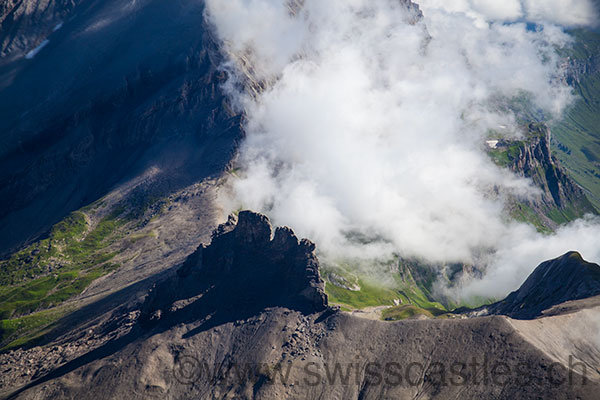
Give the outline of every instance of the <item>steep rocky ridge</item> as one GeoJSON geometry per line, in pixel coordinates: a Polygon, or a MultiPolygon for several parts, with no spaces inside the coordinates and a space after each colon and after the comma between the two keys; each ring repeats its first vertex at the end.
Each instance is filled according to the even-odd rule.
{"type": "MultiPolygon", "coordinates": [[[[154,320],[165,318],[171,310],[178,311],[178,307],[173,305],[182,298],[201,298],[198,304],[209,311],[194,312],[189,317],[193,319],[200,315],[207,315],[217,310],[226,318],[227,311],[236,316],[246,314],[251,315],[268,307],[278,306],[300,311],[308,314],[325,310],[327,306],[327,297],[324,292],[324,282],[320,277],[314,244],[305,239],[300,241],[289,228],[277,228],[274,233],[266,216],[242,210],[237,219],[233,216],[215,230],[210,246],[202,245],[189,257],[178,272],[178,279],[167,281],[163,286],[159,285],[153,289],[146,303],[142,319],[150,323],[154,320]]],[[[185,307],[188,314],[191,307],[185,307]]]]}
{"type": "Polygon", "coordinates": [[[550,146],[550,132],[546,125],[540,124],[529,124],[529,139],[526,144],[519,147],[519,153],[514,158],[510,168],[516,173],[531,178],[536,186],[544,190],[539,201],[548,211],[557,208],[563,211],[570,207],[574,208],[575,214],[578,217],[587,212],[598,213],[586,197],[583,191],[567,174],[551,151],[550,146]]]}
{"type": "Polygon", "coordinates": [[[531,222],[541,230],[554,230],[559,224],[579,218],[586,214],[598,214],[598,212],[589,200],[581,187],[572,180],[558,160],[553,154],[550,147],[550,131],[545,124],[537,123],[531,123],[528,127],[524,139],[513,141],[500,140],[494,149],[490,150],[492,157],[501,165],[507,167],[516,174],[530,179],[540,193],[529,198],[514,199],[509,207],[512,215],[517,218],[531,222]]]}
{"type": "Polygon", "coordinates": [[[541,315],[543,311],[550,309],[554,306],[569,301],[589,298],[600,295],[600,266],[596,264],[587,262],[576,252],[570,252],[558,258],[545,262],[539,265],[522,285],[519,289],[513,292],[500,302],[485,307],[490,314],[501,314],[520,319],[530,319],[541,315]]]}

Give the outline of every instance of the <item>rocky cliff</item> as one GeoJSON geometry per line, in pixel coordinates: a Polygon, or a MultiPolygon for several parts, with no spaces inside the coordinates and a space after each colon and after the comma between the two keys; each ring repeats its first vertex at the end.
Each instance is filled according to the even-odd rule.
{"type": "Polygon", "coordinates": [[[495,150],[492,150],[492,155],[503,165],[507,167],[516,174],[530,179],[536,188],[540,189],[539,194],[527,199],[517,199],[510,207],[511,214],[519,219],[524,219],[534,223],[540,229],[554,229],[560,224],[583,216],[588,213],[597,214],[598,212],[586,196],[582,188],[571,179],[552,152],[550,146],[550,131],[546,125],[537,123],[530,123],[524,140],[512,141],[500,141],[495,150]]]}
{"type": "Polygon", "coordinates": [[[531,178],[536,185],[543,190],[540,200],[548,209],[554,208],[565,209],[572,204],[580,212],[590,212],[594,210],[591,204],[587,200],[583,191],[566,173],[552,153],[550,147],[550,132],[546,125],[531,123],[529,127],[528,140],[521,144],[518,149],[518,154],[515,154],[510,167],[516,174],[531,178]]]}
{"type": "Polygon", "coordinates": [[[591,55],[584,59],[568,58],[563,65],[565,79],[566,83],[572,86],[579,85],[584,77],[597,73],[600,69],[600,56],[596,55],[591,55]]]}
{"type": "Polygon", "coordinates": [[[215,230],[210,246],[202,245],[187,259],[175,278],[157,285],[150,294],[144,309],[144,319],[150,324],[166,317],[168,310],[178,310],[173,305],[183,297],[188,298],[203,297],[198,303],[202,310],[186,311],[185,318],[196,318],[200,315],[208,315],[218,310],[217,316],[224,319],[239,318],[256,314],[269,307],[283,307],[308,314],[323,311],[328,307],[323,281],[320,276],[318,261],[315,254],[315,244],[305,239],[299,240],[289,228],[279,226],[274,232],[266,216],[243,210],[237,217],[232,216],[215,230]]]}

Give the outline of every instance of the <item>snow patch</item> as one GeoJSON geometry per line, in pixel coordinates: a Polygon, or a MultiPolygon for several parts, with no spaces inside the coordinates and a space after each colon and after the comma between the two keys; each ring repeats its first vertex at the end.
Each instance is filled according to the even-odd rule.
{"type": "Polygon", "coordinates": [[[25,57],[27,59],[32,59],[50,42],[48,41],[50,40],[46,39],[40,43],[37,47],[27,53],[25,57]]]}

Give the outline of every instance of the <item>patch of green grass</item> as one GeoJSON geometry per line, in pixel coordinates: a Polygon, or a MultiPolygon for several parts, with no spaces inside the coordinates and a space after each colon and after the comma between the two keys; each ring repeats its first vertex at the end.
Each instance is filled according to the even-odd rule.
{"type": "Polygon", "coordinates": [[[518,201],[514,203],[514,206],[511,210],[510,214],[512,218],[518,221],[528,223],[534,226],[538,232],[547,234],[552,232],[552,229],[546,225],[540,217],[538,213],[533,210],[532,208],[525,204],[518,201]]]}
{"type": "Polygon", "coordinates": [[[404,300],[403,302],[413,304],[426,309],[433,312],[435,312],[431,310],[445,310],[445,306],[436,301],[431,300],[429,296],[424,293],[422,288],[418,286],[405,286],[398,289],[398,291],[402,296],[404,300]]]}
{"type": "Polygon", "coordinates": [[[506,148],[495,148],[497,149],[492,149],[488,150],[488,153],[490,157],[491,157],[495,164],[501,167],[507,167],[510,165],[511,159],[510,159],[507,151],[506,148]]]}
{"type": "Polygon", "coordinates": [[[499,166],[504,168],[510,166],[519,156],[521,152],[523,147],[525,146],[525,142],[521,141],[515,141],[506,146],[498,147],[494,149],[489,149],[488,154],[495,163],[499,166]]]}
{"type": "Polygon", "coordinates": [[[39,278],[21,285],[8,288],[0,294],[0,319],[4,319],[26,314],[45,308],[55,306],[79,294],[94,280],[116,269],[119,265],[106,263],[87,270],[72,269],[49,276],[39,278]]]}
{"type": "Polygon", "coordinates": [[[71,241],[71,240],[81,236],[87,229],[87,224],[85,216],[81,211],[75,211],[66,217],[66,218],[54,225],[51,231],[50,236],[52,240],[61,241],[71,241]]]}
{"type": "MultiPolygon", "coordinates": [[[[352,270],[352,266],[343,264],[343,268],[334,268],[336,279],[331,279],[331,270],[325,269],[324,274],[326,285],[325,289],[331,303],[342,305],[355,309],[385,305],[393,305],[398,301],[404,304],[410,304],[435,312],[445,311],[445,307],[439,302],[432,300],[430,293],[431,287],[436,278],[432,271],[424,269],[420,272],[420,276],[416,279],[403,267],[403,273],[393,273],[393,279],[385,285],[378,280],[359,275],[355,272],[351,273],[347,270],[352,270]],[[341,279],[351,285],[357,285],[361,290],[350,290],[335,283],[341,279]]],[[[397,263],[400,261],[396,258],[388,263],[397,263]]]]}
{"type": "Polygon", "coordinates": [[[448,306],[448,310],[453,311],[457,309],[467,309],[471,310],[482,306],[491,304],[496,302],[501,299],[494,298],[490,298],[481,296],[473,296],[467,299],[461,299],[461,301],[457,303],[454,303],[448,306]]]}
{"type": "Polygon", "coordinates": [[[88,226],[85,216],[82,212],[76,211],[67,216],[65,219],[54,225],[50,232],[49,237],[31,245],[22,250],[15,253],[8,259],[0,261],[0,285],[4,286],[8,286],[20,283],[43,274],[47,274],[51,272],[55,269],[60,269],[61,263],[52,262],[66,255],[59,249],[64,248],[68,250],[79,245],[79,241],[84,235],[87,230],[88,226]]]}
{"type": "Polygon", "coordinates": [[[115,234],[118,228],[119,228],[125,224],[125,220],[119,218],[113,214],[111,214],[101,220],[95,228],[81,241],[74,241],[69,243],[64,252],[66,256],[71,258],[77,261],[81,261],[85,258],[89,257],[91,253],[106,247],[118,238],[115,234]]]}
{"type": "Polygon", "coordinates": [[[41,300],[41,307],[47,307],[57,305],[79,294],[95,280],[117,269],[120,265],[106,263],[85,271],[81,271],[70,281],[66,281],[61,284],[56,286],[54,291],[41,300]]]}
{"type": "Polygon", "coordinates": [[[84,212],[78,211],[72,213],[53,227],[48,237],[14,254],[8,259],[0,262],[0,319],[14,318],[55,306],[81,293],[94,280],[114,270],[117,265],[107,263],[116,255],[104,249],[119,237],[119,229],[126,222],[118,216],[123,212],[119,210],[103,218],[92,230],[89,226],[84,212]]]}
{"type": "Polygon", "coordinates": [[[327,282],[325,290],[329,297],[329,301],[333,303],[344,304],[356,309],[363,309],[361,308],[383,305],[390,305],[394,304],[394,300],[399,298],[399,294],[393,290],[377,286],[376,284],[369,283],[358,278],[358,284],[361,290],[355,291],[346,289],[327,282]]]}
{"type": "Polygon", "coordinates": [[[416,317],[422,315],[429,318],[435,317],[433,313],[425,309],[416,306],[410,305],[399,305],[386,309],[382,311],[382,320],[393,321],[402,320],[416,317]]]}
{"type": "Polygon", "coordinates": [[[582,213],[576,210],[575,206],[569,205],[561,209],[552,209],[547,212],[546,215],[555,222],[559,224],[563,224],[574,220],[578,218],[582,217],[582,213]]]}
{"type": "Polygon", "coordinates": [[[433,300],[432,290],[434,283],[440,278],[435,269],[417,262],[410,263],[405,261],[398,260],[399,273],[394,276],[397,290],[405,299],[404,303],[410,303],[429,310],[444,310],[447,308],[438,301],[433,300]]]}
{"type": "MultiPolygon", "coordinates": [[[[50,322],[62,315],[57,310],[66,308],[69,300],[80,294],[95,280],[115,270],[119,266],[111,261],[117,253],[110,250],[110,246],[125,236],[126,228],[131,229],[136,217],[126,202],[113,207],[112,211],[93,225],[99,214],[107,211],[103,201],[99,201],[74,212],[52,227],[47,237],[13,254],[7,259],[0,261],[0,347],[17,347],[26,343],[32,343],[39,339],[50,322]]],[[[168,204],[166,199],[150,206],[141,201],[135,209],[155,213],[164,209],[168,204]]],[[[153,231],[143,236],[157,236],[153,231]]],[[[133,241],[140,239],[139,234],[133,241]]]]}
{"type": "Polygon", "coordinates": [[[18,318],[7,320],[0,320],[0,351],[5,351],[24,346],[31,346],[36,344],[50,329],[54,322],[55,322],[67,313],[67,309],[54,309],[40,312],[18,318]]]}
{"type": "Polygon", "coordinates": [[[0,285],[4,286],[13,284],[33,277],[47,270],[48,263],[50,258],[55,255],[56,251],[52,246],[49,239],[45,239],[20,251],[13,254],[9,259],[0,261],[0,285]]]}

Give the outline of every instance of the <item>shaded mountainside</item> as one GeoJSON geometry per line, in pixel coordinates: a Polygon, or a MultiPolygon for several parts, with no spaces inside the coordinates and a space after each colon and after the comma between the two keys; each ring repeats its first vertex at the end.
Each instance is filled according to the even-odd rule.
{"type": "MultiPolygon", "coordinates": [[[[106,324],[103,329],[115,330],[127,325],[129,332],[94,348],[88,348],[77,357],[66,358],[49,373],[41,373],[26,387],[14,393],[11,398],[96,398],[100,392],[106,397],[128,399],[167,398],[313,399],[332,398],[356,399],[409,398],[512,398],[594,399],[600,387],[600,377],[590,366],[590,360],[582,360],[578,370],[568,371],[561,348],[542,349],[524,334],[531,325],[516,326],[503,316],[464,319],[387,322],[358,318],[328,306],[312,244],[306,240],[299,241],[288,228],[279,228],[273,233],[266,216],[242,211],[237,222],[233,219],[216,229],[210,246],[202,246],[188,258],[178,273],[156,285],[136,314],[141,316],[106,324]],[[504,363],[510,370],[499,377],[488,372],[498,363],[504,363]],[[587,381],[580,375],[585,367],[587,381]]],[[[575,316],[582,329],[595,329],[588,318],[575,316]]],[[[583,348],[591,345],[589,336],[570,341],[583,348]]],[[[52,347],[44,358],[51,360],[57,347],[52,347]]],[[[18,385],[23,380],[15,379],[9,384],[18,385]]]]}
{"type": "Polygon", "coordinates": [[[486,307],[489,314],[500,314],[520,319],[530,319],[542,315],[543,311],[550,309],[554,306],[568,301],[588,298],[600,295],[600,266],[596,264],[587,262],[576,252],[570,252],[560,257],[540,264],[517,291],[513,292],[503,300],[486,307]]]}
{"type": "Polygon", "coordinates": [[[541,190],[539,194],[527,199],[514,199],[509,207],[511,215],[517,219],[533,223],[539,230],[553,230],[560,224],[579,218],[586,214],[598,214],[597,210],[589,200],[581,187],[571,179],[556,157],[552,153],[550,146],[550,131],[546,125],[537,123],[530,123],[524,140],[500,140],[489,153],[498,164],[508,168],[516,174],[531,179],[535,187],[541,190]]]}
{"type": "Polygon", "coordinates": [[[0,348],[28,346],[56,333],[56,324],[61,325],[79,310],[110,294],[138,284],[149,285],[165,271],[180,263],[203,241],[207,241],[222,216],[216,202],[216,188],[228,169],[242,136],[241,117],[232,111],[221,88],[228,76],[220,68],[222,58],[218,44],[204,20],[204,2],[190,0],[162,1],[96,0],[25,0],[0,4],[0,42],[5,44],[0,62],[0,258],[0,348]],[[31,53],[42,42],[45,46],[31,53]]]}
{"type": "MultiPolygon", "coordinates": [[[[70,212],[97,200],[122,183],[137,177],[146,179],[146,197],[163,197],[210,176],[219,176],[231,160],[242,134],[240,117],[231,110],[220,87],[227,77],[219,68],[222,60],[218,45],[203,20],[203,1],[179,0],[171,2],[152,0],[134,2],[122,0],[65,2],[57,1],[37,2],[26,0],[18,3],[6,16],[3,23],[18,17],[10,26],[19,29],[40,23],[39,29],[44,29],[40,19],[54,21],[55,17],[45,17],[46,13],[65,16],[63,26],[54,32],[51,27],[45,38],[49,42],[32,58],[3,59],[0,69],[0,129],[3,133],[0,142],[0,255],[39,236],[70,212]]],[[[1,29],[0,39],[37,43],[37,32],[31,32],[32,38],[25,40],[10,29],[1,29]]]]}

